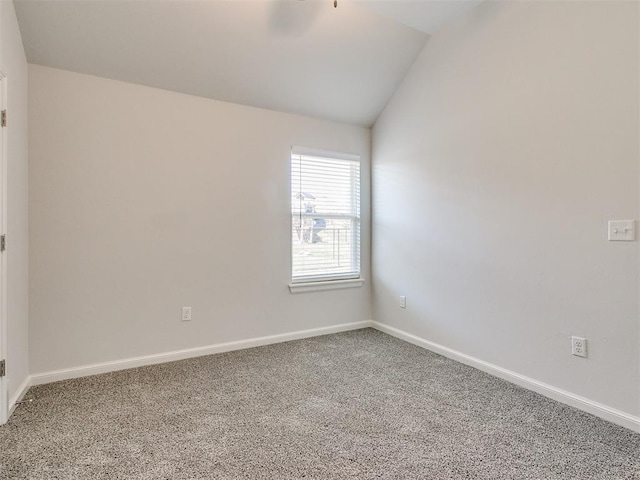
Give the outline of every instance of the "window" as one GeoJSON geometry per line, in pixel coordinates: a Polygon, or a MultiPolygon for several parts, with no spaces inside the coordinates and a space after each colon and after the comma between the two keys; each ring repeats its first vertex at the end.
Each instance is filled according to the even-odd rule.
{"type": "Polygon", "coordinates": [[[291,154],[292,278],[292,284],[298,283],[356,279],[360,278],[360,156],[312,150],[294,147],[291,154]]]}

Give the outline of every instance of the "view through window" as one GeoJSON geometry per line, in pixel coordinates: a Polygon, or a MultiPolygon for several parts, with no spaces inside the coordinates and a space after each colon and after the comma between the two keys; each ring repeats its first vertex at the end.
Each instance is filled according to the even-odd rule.
{"type": "Polygon", "coordinates": [[[359,157],[354,155],[315,151],[293,147],[291,157],[292,273],[292,282],[299,282],[359,278],[360,272],[360,164],[359,157]]]}

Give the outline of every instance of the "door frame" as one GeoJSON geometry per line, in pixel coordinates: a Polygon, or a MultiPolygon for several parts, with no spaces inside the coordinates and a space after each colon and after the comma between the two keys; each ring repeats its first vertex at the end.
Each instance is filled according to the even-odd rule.
{"type": "MultiPolygon", "coordinates": [[[[8,326],[7,303],[7,265],[6,250],[0,253],[0,360],[6,360],[8,340],[7,338],[8,326]]],[[[0,127],[0,215],[1,219],[0,226],[0,234],[6,234],[7,230],[7,127],[0,127]]],[[[8,376],[0,377],[0,424],[6,423],[8,419],[9,400],[8,397],[8,376]]],[[[0,110],[7,109],[7,80],[5,75],[0,70],[0,110]]]]}

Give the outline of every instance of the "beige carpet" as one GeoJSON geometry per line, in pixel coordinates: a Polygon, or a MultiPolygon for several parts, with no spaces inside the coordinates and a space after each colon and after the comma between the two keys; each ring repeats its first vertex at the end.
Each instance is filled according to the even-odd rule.
{"type": "Polygon", "coordinates": [[[640,479],[640,435],[373,330],[368,329],[73,380],[32,388],[26,397],[35,401],[19,407],[8,424],[0,428],[0,478],[5,479],[339,479],[598,479],[640,479]]]}

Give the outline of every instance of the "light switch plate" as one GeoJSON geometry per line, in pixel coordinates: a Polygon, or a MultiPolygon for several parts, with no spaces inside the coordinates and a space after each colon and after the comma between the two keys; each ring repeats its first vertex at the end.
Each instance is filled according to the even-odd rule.
{"type": "Polygon", "coordinates": [[[632,220],[612,220],[608,222],[608,241],[635,241],[635,222],[632,220]]]}

